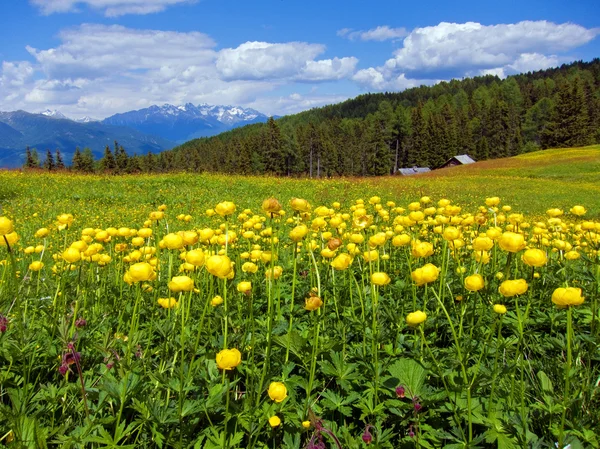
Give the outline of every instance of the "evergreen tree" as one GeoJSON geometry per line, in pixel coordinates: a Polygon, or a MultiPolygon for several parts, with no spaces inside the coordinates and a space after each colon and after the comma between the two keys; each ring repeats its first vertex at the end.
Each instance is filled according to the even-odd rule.
{"type": "Polygon", "coordinates": [[[118,173],[125,173],[128,168],[128,156],[123,146],[120,146],[115,140],[114,144],[115,146],[115,168],[118,173]]]}
{"type": "Polygon", "coordinates": [[[39,168],[39,160],[37,157],[37,153],[35,149],[32,151],[28,145],[26,148],[26,154],[25,161],[23,167],[28,169],[39,168]]]}
{"type": "Polygon", "coordinates": [[[55,164],[53,156],[50,150],[48,148],[47,150],[46,157],[43,166],[43,168],[49,171],[51,171],[55,169],[55,164]]]}
{"type": "Polygon", "coordinates": [[[61,170],[65,169],[65,165],[61,154],[60,149],[57,148],[55,152],[55,159],[56,169],[61,170]]]}
{"type": "Polygon", "coordinates": [[[82,163],[82,155],[80,150],[79,147],[76,147],[71,163],[71,169],[75,171],[81,171],[83,170],[82,163]]]}
{"type": "Polygon", "coordinates": [[[283,144],[279,127],[273,117],[270,117],[267,122],[264,138],[265,166],[266,172],[279,175],[284,174],[283,144]]]}
{"type": "Polygon", "coordinates": [[[114,156],[111,150],[108,145],[105,148],[105,149],[103,157],[100,161],[100,169],[103,171],[108,171],[110,172],[115,170],[116,166],[116,164],[114,156]]]}
{"type": "Polygon", "coordinates": [[[89,147],[86,147],[81,154],[81,171],[86,173],[90,173],[94,172],[95,168],[95,159],[93,153],[89,147]]]}

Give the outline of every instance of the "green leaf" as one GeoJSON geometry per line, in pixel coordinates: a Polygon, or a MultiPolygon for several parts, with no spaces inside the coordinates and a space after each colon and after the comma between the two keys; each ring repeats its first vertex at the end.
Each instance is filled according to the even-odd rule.
{"type": "Polygon", "coordinates": [[[389,371],[394,378],[398,379],[398,384],[404,386],[411,397],[422,396],[425,380],[427,376],[427,372],[421,364],[411,359],[405,358],[401,358],[392,365],[390,366],[389,371]]]}

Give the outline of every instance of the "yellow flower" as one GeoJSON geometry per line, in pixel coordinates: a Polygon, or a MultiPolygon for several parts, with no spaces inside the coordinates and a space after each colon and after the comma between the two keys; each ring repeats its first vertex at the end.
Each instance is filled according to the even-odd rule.
{"type": "Polygon", "coordinates": [[[305,299],[305,306],[304,308],[309,311],[313,311],[319,308],[323,305],[323,301],[317,296],[311,296],[305,299]]]}
{"type": "Polygon", "coordinates": [[[293,210],[299,212],[306,212],[310,211],[310,205],[308,201],[304,199],[296,198],[292,198],[291,202],[290,200],[290,205],[293,210]]]}
{"type": "Polygon", "coordinates": [[[44,264],[40,261],[33,261],[29,266],[29,270],[34,271],[39,271],[43,268],[44,264]]]}
{"type": "Polygon", "coordinates": [[[414,327],[418,326],[419,325],[424,322],[427,318],[427,314],[426,313],[419,310],[414,312],[410,313],[406,316],[406,322],[409,326],[414,327]]]}
{"type": "Polygon", "coordinates": [[[231,261],[228,256],[220,255],[213,255],[207,259],[205,265],[208,272],[213,275],[221,279],[228,279],[233,272],[233,266],[231,261]]]}
{"type": "Polygon", "coordinates": [[[238,366],[241,362],[241,354],[239,350],[235,348],[231,349],[224,349],[219,352],[216,356],[216,362],[219,369],[227,370],[231,370],[238,366]]]}
{"type": "Polygon", "coordinates": [[[377,250],[372,250],[368,251],[365,251],[363,254],[364,260],[367,262],[373,262],[378,260],[379,256],[379,254],[377,250]]]}
{"type": "Polygon", "coordinates": [[[204,265],[205,260],[205,256],[204,252],[200,249],[196,249],[188,251],[187,250],[185,257],[186,262],[191,264],[197,267],[200,267],[204,265]]]}
{"type": "Polygon", "coordinates": [[[292,241],[297,242],[301,240],[308,234],[309,230],[307,226],[303,224],[300,224],[292,229],[289,234],[290,237],[292,241]]]}
{"type": "Polygon", "coordinates": [[[581,216],[585,215],[587,211],[586,210],[583,206],[578,205],[571,207],[570,211],[572,214],[577,216],[581,216]]]}
{"type": "Polygon", "coordinates": [[[410,244],[412,239],[411,239],[410,235],[406,234],[401,234],[393,237],[392,241],[392,245],[397,247],[402,246],[406,246],[410,244]]]}
{"type": "Polygon", "coordinates": [[[510,297],[523,294],[527,291],[528,285],[524,279],[519,279],[517,280],[507,280],[502,283],[499,288],[499,292],[506,297],[510,297]]]}
{"type": "Polygon", "coordinates": [[[498,314],[505,314],[507,311],[507,307],[501,304],[495,304],[493,307],[493,311],[498,314]]]}
{"type": "Polygon", "coordinates": [[[41,238],[46,237],[50,233],[49,229],[45,228],[39,228],[35,233],[35,237],[41,238]]]}
{"type": "Polygon", "coordinates": [[[572,306],[581,305],[584,301],[584,297],[582,297],[582,290],[579,288],[568,287],[566,288],[558,288],[553,292],[552,297],[552,302],[561,308],[572,306]]]}
{"type": "Polygon", "coordinates": [[[190,246],[195,245],[198,241],[199,237],[197,233],[194,231],[179,231],[178,233],[181,237],[185,246],[190,246]]]}
{"type": "Polygon", "coordinates": [[[269,198],[264,200],[262,204],[262,210],[266,213],[271,214],[271,215],[279,213],[279,212],[282,208],[281,204],[280,203],[276,198],[272,197],[269,198]]]}
{"type": "Polygon", "coordinates": [[[284,269],[280,266],[273,266],[275,267],[270,267],[266,268],[265,275],[266,279],[273,279],[278,280],[281,275],[284,269]]]}
{"type": "Polygon", "coordinates": [[[224,300],[223,299],[221,296],[216,296],[211,300],[211,304],[213,307],[217,307],[218,305],[222,304],[224,300]]]}
{"type": "Polygon", "coordinates": [[[176,307],[179,305],[176,299],[172,297],[168,298],[158,298],[157,302],[161,307],[170,309],[176,307]]]}
{"type": "Polygon", "coordinates": [[[237,284],[237,291],[241,293],[247,294],[251,294],[250,293],[252,289],[252,285],[251,282],[247,281],[243,281],[237,284]]]}
{"type": "Polygon", "coordinates": [[[168,233],[170,234],[165,235],[160,243],[161,248],[164,247],[170,249],[178,249],[183,248],[184,244],[182,236],[178,234],[172,233],[168,233]]]}
{"type": "Polygon", "coordinates": [[[565,253],[564,256],[567,260],[576,260],[580,258],[580,253],[574,250],[573,250],[565,253]]]}
{"type": "Polygon", "coordinates": [[[184,291],[188,292],[194,290],[194,284],[193,280],[189,277],[184,275],[185,276],[177,276],[173,277],[171,281],[168,284],[168,289],[175,293],[184,291]]]}
{"type": "Polygon", "coordinates": [[[149,263],[145,262],[142,262],[131,265],[127,273],[132,282],[136,282],[153,280],[156,275],[153,268],[149,263]]]}
{"type": "Polygon", "coordinates": [[[281,419],[277,416],[275,415],[271,417],[268,420],[271,427],[274,428],[278,427],[281,423],[281,419]]]}
{"type": "Polygon", "coordinates": [[[461,232],[455,227],[450,226],[446,228],[443,233],[443,238],[448,241],[453,241],[460,238],[461,236],[461,232]]]}
{"type": "Polygon", "coordinates": [[[70,225],[71,225],[73,221],[73,217],[72,214],[62,214],[57,217],[57,220],[60,224],[69,226],[70,225]]]}
{"type": "Polygon", "coordinates": [[[226,216],[231,215],[235,212],[236,208],[236,207],[234,203],[229,201],[225,201],[218,204],[215,208],[215,212],[221,216],[224,217],[226,216]]]}
{"type": "Polygon", "coordinates": [[[62,258],[66,261],[70,263],[78,262],[81,258],[81,254],[79,250],[73,247],[70,247],[62,253],[62,258]]]}
{"type": "Polygon", "coordinates": [[[534,267],[539,267],[544,266],[547,262],[547,257],[545,252],[539,249],[527,249],[522,256],[522,260],[526,265],[534,267]]]}
{"type": "Polygon", "coordinates": [[[422,258],[428,257],[434,253],[433,246],[430,242],[415,242],[412,247],[412,253],[413,257],[422,258]]]}
{"type": "Polygon", "coordinates": [[[340,253],[340,254],[336,256],[334,260],[331,263],[331,265],[334,269],[339,270],[344,270],[348,268],[352,263],[353,259],[349,254],[345,253],[340,253]]]}
{"type": "Polygon", "coordinates": [[[384,272],[376,272],[371,275],[371,281],[374,285],[383,286],[384,286],[389,284],[391,280],[389,276],[384,272]]]}
{"type": "Polygon", "coordinates": [[[242,271],[246,273],[251,273],[253,274],[257,272],[258,271],[258,267],[255,263],[251,262],[245,262],[242,266],[242,271]]]}
{"type": "Polygon", "coordinates": [[[486,198],[485,202],[486,206],[491,207],[497,206],[500,202],[500,198],[498,197],[489,197],[491,198],[486,198]]]}
{"type": "Polygon", "coordinates": [[[417,269],[410,274],[417,286],[421,286],[435,281],[439,275],[439,268],[432,264],[428,263],[422,267],[417,269]]]}
{"type": "Polygon", "coordinates": [[[2,236],[10,234],[13,232],[13,221],[5,217],[0,217],[0,236],[2,236]]]}
{"type": "Polygon", "coordinates": [[[509,252],[515,253],[525,248],[526,244],[523,235],[511,232],[504,232],[499,240],[499,245],[502,250],[509,252]]]}
{"type": "Polygon", "coordinates": [[[546,211],[547,215],[553,218],[563,215],[563,211],[561,209],[555,208],[551,208],[546,211]]]}
{"type": "Polygon", "coordinates": [[[268,394],[271,399],[272,400],[278,403],[282,402],[287,396],[287,389],[283,382],[271,382],[268,389],[268,394]]]}
{"type": "Polygon", "coordinates": [[[309,429],[311,426],[311,422],[308,420],[302,422],[302,427],[306,429],[309,429]]]}
{"type": "Polygon", "coordinates": [[[475,238],[472,243],[473,249],[473,250],[478,251],[488,251],[492,248],[494,244],[493,240],[486,236],[482,236],[475,238]]]}
{"type": "Polygon", "coordinates": [[[465,288],[471,292],[475,292],[480,290],[484,288],[485,284],[483,277],[479,274],[474,274],[465,278],[464,283],[465,288]]]}

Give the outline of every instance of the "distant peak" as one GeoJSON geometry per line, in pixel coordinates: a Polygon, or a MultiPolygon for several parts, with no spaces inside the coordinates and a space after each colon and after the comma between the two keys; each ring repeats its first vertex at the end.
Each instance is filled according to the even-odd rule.
{"type": "Polygon", "coordinates": [[[59,111],[57,110],[53,110],[47,109],[39,114],[52,118],[63,119],[67,119],[67,117],[59,111]]]}

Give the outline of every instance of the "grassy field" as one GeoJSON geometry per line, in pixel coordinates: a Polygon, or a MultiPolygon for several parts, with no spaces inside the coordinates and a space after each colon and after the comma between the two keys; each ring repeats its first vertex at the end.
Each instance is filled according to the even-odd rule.
{"type": "Polygon", "coordinates": [[[111,176],[7,172],[0,175],[0,448],[184,448],[227,449],[424,448],[600,448],[600,219],[600,146],[552,150],[436,171],[422,176],[323,180],[240,177],[198,174],[111,176]]]}
{"type": "Polygon", "coordinates": [[[192,214],[197,217],[211,206],[224,199],[234,200],[242,208],[253,207],[264,198],[274,195],[286,203],[293,197],[303,197],[315,204],[329,204],[335,200],[347,205],[358,198],[367,198],[376,192],[380,197],[402,203],[408,203],[425,195],[435,198],[448,197],[458,204],[473,208],[488,196],[500,196],[503,202],[526,214],[540,216],[551,206],[567,210],[574,204],[585,204],[591,217],[600,217],[600,145],[582,148],[546,150],[505,159],[480,162],[472,165],[449,168],[411,177],[394,177],[316,180],[194,174],[123,176],[91,176],[11,172],[0,172],[0,200],[4,210],[17,217],[22,214],[28,216],[37,212],[40,218],[51,219],[55,209],[73,213],[79,208],[98,210],[98,227],[118,218],[121,225],[132,225],[156,206],[166,202],[174,210],[192,214]],[[47,207],[51,200],[53,208],[47,207]]]}

